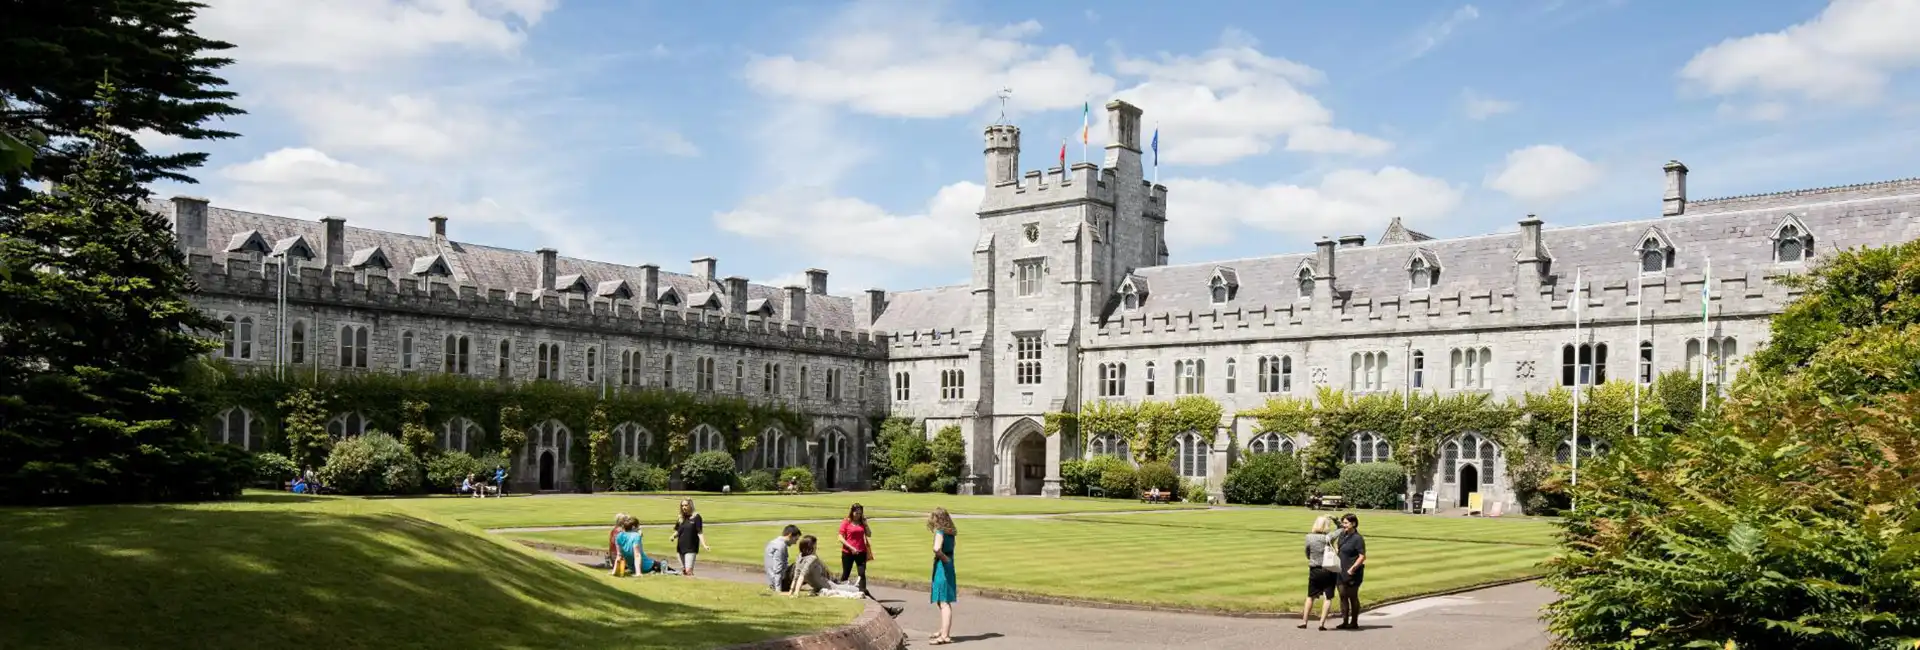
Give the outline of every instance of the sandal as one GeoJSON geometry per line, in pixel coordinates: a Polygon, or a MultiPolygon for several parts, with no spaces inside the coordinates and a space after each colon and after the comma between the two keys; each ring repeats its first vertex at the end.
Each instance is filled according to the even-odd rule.
{"type": "Polygon", "coordinates": [[[934,637],[930,637],[928,641],[928,645],[941,645],[951,643],[951,640],[936,636],[934,637]]]}

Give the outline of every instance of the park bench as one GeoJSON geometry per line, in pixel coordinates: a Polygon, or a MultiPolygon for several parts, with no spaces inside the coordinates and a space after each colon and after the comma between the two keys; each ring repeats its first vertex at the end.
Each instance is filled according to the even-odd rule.
{"type": "Polygon", "coordinates": [[[1170,493],[1165,492],[1155,493],[1147,492],[1141,494],[1141,502],[1146,503],[1169,503],[1170,493]]]}
{"type": "Polygon", "coordinates": [[[1340,509],[1344,504],[1344,498],[1339,495],[1323,495],[1316,501],[1312,501],[1309,505],[1311,509],[1340,509]]]}

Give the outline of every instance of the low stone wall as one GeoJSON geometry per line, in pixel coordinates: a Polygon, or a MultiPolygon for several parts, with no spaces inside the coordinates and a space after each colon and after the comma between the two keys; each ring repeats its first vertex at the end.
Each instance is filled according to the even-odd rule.
{"type": "Polygon", "coordinates": [[[725,650],[898,650],[906,646],[905,634],[879,603],[866,599],[863,612],[850,624],[822,632],[730,646],[725,650]]]}

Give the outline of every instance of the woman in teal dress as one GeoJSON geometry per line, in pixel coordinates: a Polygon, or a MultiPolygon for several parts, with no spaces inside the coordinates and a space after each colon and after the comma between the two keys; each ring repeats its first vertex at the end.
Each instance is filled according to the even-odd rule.
{"type": "Polygon", "coordinates": [[[956,529],[950,514],[943,508],[935,508],[930,515],[927,524],[928,530],[934,533],[934,562],[932,570],[930,601],[937,606],[940,612],[940,625],[938,630],[929,640],[929,646],[951,643],[952,606],[957,598],[957,585],[955,573],[954,556],[956,529]]]}

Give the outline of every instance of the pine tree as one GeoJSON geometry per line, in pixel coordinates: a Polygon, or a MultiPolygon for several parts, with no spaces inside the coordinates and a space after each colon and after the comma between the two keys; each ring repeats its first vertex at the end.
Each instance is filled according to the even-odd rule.
{"type": "Polygon", "coordinates": [[[195,288],[167,221],[141,207],[142,190],[121,151],[125,136],[113,128],[116,90],[102,82],[95,100],[95,126],[84,130],[75,170],[47,192],[32,195],[15,214],[0,214],[0,265],[8,269],[0,283],[0,337],[0,502],[88,502],[199,499],[235,494],[246,473],[244,453],[227,447],[210,448],[198,423],[204,412],[180,390],[191,363],[214,346],[202,333],[220,325],[185,299],[195,288]]]}
{"type": "MultiPolygon", "coordinates": [[[[205,127],[206,121],[245,113],[226,103],[235,96],[214,72],[233,61],[209,55],[234,47],[230,44],[201,37],[191,28],[196,12],[205,5],[187,0],[9,0],[0,23],[0,97],[13,105],[0,113],[0,132],[43,134],[60,145],[38,151],[30,178],[59,179],[67,177],[88,151],[81,133],[96,123],[91,99],[97,83],[104,78],[115,79],[121,93],[109,125],[122,133],[145,129],[187,140],[225,139],[237,134],[205,127]]],[[[142,185],[158,180],[193,181],[181,172],[204,164],[208,154],[194,151],[151,156],[138,142],[122,142],[120,154],[134,181],[142,185]]],[[[0,173],[0,207],[10,212],[28,191],[18,175],[0,173]]]]}

